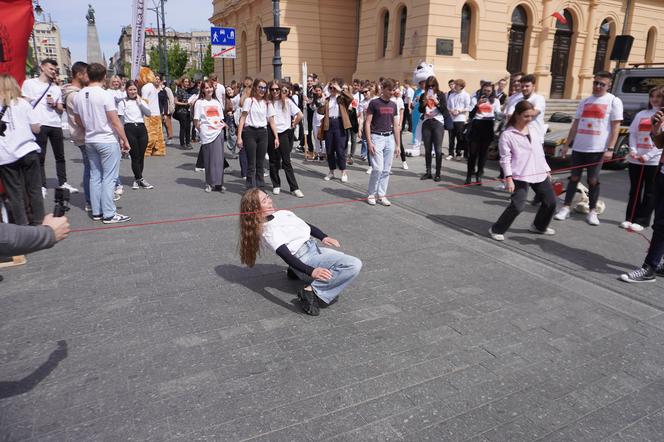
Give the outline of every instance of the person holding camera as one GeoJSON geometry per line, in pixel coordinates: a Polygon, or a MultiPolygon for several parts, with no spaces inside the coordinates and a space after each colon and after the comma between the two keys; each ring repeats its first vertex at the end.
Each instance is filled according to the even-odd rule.
{"type": "Polygon", "coordinates": [[[44,217],[44,205],[41,190],[41,176],[39,158],[40,147],[35,141],[35,134],[40,133],[39,115],[25,99],[21,98],[22,94],[17,82],[13,77],[7,74],[0,74],[0,175],[9,196],[9,201],[15,225],[41,224],[44,217]]]}

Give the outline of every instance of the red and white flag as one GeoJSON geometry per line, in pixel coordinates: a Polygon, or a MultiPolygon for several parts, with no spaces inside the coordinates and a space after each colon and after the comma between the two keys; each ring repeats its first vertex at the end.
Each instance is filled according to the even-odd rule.
{"type": "Polygon", "coordinates": [[[0,0],[0,43],[0,73],[6,73],[14,77],[21,86],[25,78],[26,70],[26,61],[28,54],[28,41],[33,27],[34,19],[31,0],[0,0]]]}
{"type": "Polygon", "coordinates": [[[132,20],[131,24],[132,28],[132,50],[131,54],[132,58],[131,67],[131,79],[134,80],[138,77],[139,71],[143,57],[145,34],[145,17],[146,7],[145,0],[133,0],[132,5],[132,20]]]}
{"type": "Polygon", "coordinates": [[[555,18],[557,22],[558,22],[564,25],[567,24],[567,19],[566,19],[564,14],[564,10],[560,10],[562,11],[557,11],[552,14],[551,16],[555,18]]]}

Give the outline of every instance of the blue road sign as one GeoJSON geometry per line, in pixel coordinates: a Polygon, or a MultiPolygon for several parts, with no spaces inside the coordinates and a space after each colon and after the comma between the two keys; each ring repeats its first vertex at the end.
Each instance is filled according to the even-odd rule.
{"type": "Polygon", "coordinates": [[[235,28],[211,27],[210,31],[211,33],[211,45],[236,46],[236,37],[235,28]]]}

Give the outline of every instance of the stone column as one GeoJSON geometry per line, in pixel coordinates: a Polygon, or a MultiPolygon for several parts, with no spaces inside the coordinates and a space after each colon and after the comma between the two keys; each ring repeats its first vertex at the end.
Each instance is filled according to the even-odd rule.
{"type": "Polygon", "coordinates": [[[538,93],[548,97],[550,92],[551,82],[551,78],[550,63],[553,37],[555,33],[555,28],[551,28],[552,18],[551,19],[552,9],[552,0],[543,0],[542,18],[541,27],[534,26],[532,35],[537,37],[537,54],[534,74],[537,79],[537,89],[538,93]]]}
{"type": "MultiPolygon", "coordinates": [[[[584,45],[582,57],[582,61],[578,77],[579,79],[578,89],[576,98],[581,99],[585,94],[585,88],[591,89],[587,85],[592,81],[593,77],[594,60],[592,58],[593,54],[592,51],[595,32],[595,21],[594,17],[598,4],[598,0],[590,0],[588,6],[588,14],[586,30],[584,38],[584,45]]],[[[581,32],[578,36],[577,42],[581,40],[582,37],[581,32]]]]}

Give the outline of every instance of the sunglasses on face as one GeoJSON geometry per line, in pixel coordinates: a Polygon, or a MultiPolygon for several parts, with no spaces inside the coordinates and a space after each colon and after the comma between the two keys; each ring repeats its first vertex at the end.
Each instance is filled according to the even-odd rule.
{"type": "Polygon", "coordinates": [[[593,86],[598,87],[608,87],[608,85],[609,84],[598,81],[593,81],[593,86]]]}
{"type": "Polygon", "coordinates": [[[273,88],[269,90],[272,92],[280,92],[280,89],[278,88],[273,88]]]}

